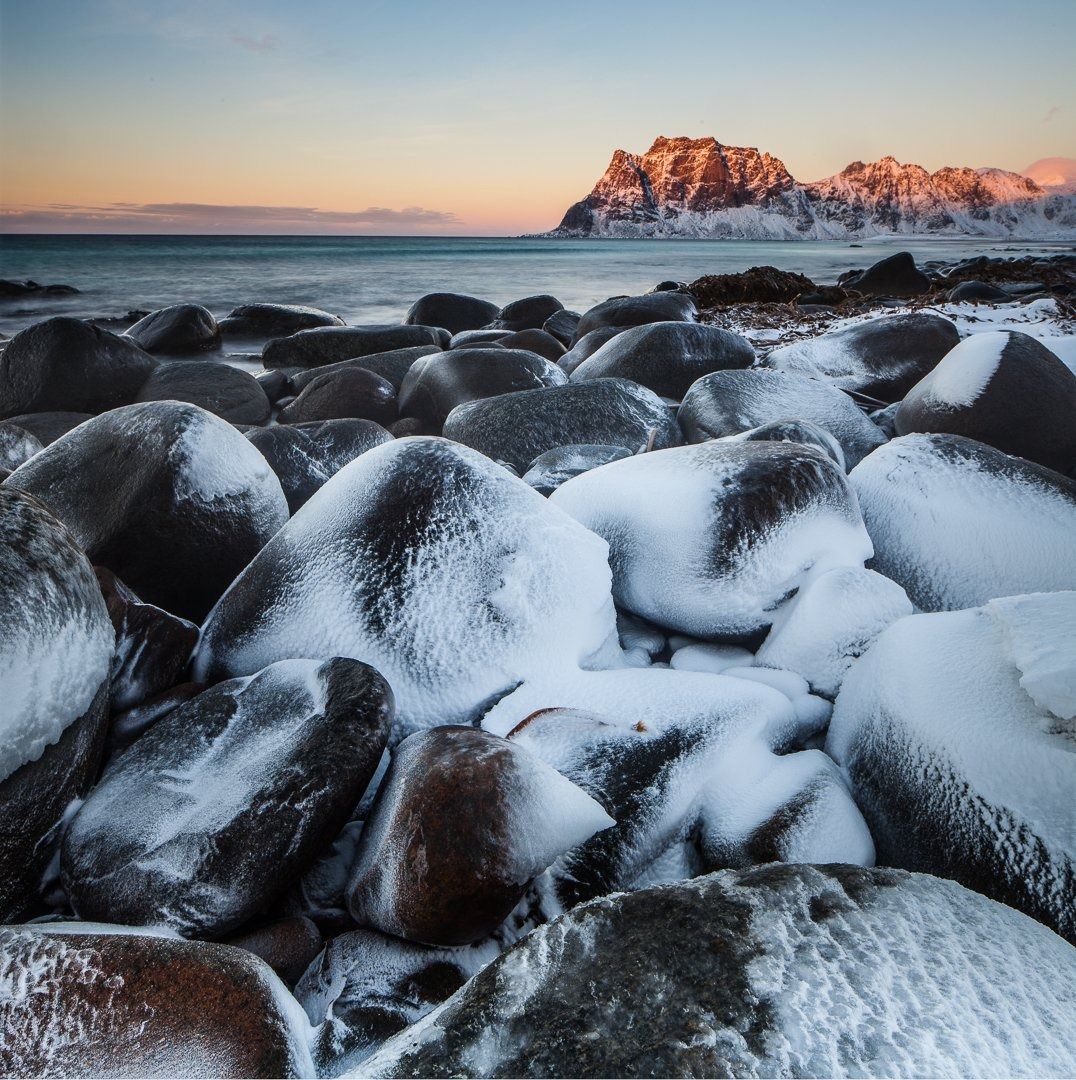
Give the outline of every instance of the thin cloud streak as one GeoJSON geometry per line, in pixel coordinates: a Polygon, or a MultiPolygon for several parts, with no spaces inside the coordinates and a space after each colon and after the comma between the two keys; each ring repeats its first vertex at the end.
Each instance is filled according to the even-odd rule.
{"type": "Polygon", "coordinates": [[[464,224],[455,213],[416,207],[394,209],[376,206],[354,211],[334,211],[310,207],[206,204],[200,203],[117,203],[98,206],[55,203],[44,206],[16,206],[0,208],[0,232],[63,231],[113,232],[120,231],[203,232],[230,231],[240,233],[342,232],[367,231],[376,228],[440,228],[464,224]]]}
{"type": "Polygon", "coordinates": [[[1050,123],[1062,110],[1062,105],[1056,104],[1049,107],[1043,119],[1043,123],[1050,123]]]}

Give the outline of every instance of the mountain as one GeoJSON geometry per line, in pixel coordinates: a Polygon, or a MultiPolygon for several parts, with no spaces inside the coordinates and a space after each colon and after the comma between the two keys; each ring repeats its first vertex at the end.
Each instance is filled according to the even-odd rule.
{"type": "Polygon", "coordinates": [[[589,195],[568,209],[558,228],[545,235],[559,237],[668,237],[750,239],[839,239],[892,234],[978,235],[986,237],[1070,237],[1076,235],[1076,198],[1050,192],[1029,177],[998,169],[944,168],[932,173],[917,165],[900,163],[890,156],[873,163],[854,162],[837,175],[812,183],[798,183],[779,159],[753,148],[725,146],[712,138],[660,137],[643,156],[616,150],[608,168],[589,195]]]}
{"type": "Polygon", "coordinates": [[[1024,169],[1023,174],[1031,179],[1049,193],[1064,194],[1076,194],[1076,159],[1062,157],[1043,158],[1024,169]]]}

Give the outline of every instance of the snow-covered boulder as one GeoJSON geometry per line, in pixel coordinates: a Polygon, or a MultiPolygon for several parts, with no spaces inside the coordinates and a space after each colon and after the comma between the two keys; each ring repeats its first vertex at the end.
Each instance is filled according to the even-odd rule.
{"type": "Polygon", "coordinates": [[[206,622],[194,666],[196,678],[211,679],[251,673],[276,660],[296,656],[348,655],[372,664],[385,675],[395,694],[400,735],[421,727],[472,721],[490,700],[530,676],[585,664],[601,666],[619,662],[606,544],[515,477],[479,453],[438,438],[406,438],[371,449],[331,478],[246,568],[206,622]]]}
{"type": "Polygon", "coordinates": [[[769,626],[781,605],[813,576],[839,565],[861,566],[872,552],[848,478],[831,459],[805,444],[767,442],[712,442],[638,455],[585,473],[558,487],[549,500],[609,542],[614,596],[619,604],[650,621],[698,637],[750,632],[769,626]]]}
{"type": "Polygon", "coordinates": [[[843,449],[838,441],[827,431],[814,422],[803,420],[779,420],[769,422],[737,435],[725,436],[724,441],[747,442],[762,441],[802,443],[814,447],[833,459],[844,471],[848,469],[843,449]]]}
{"type": "Polygon", "coordinates": [[[883,863],[947,876],[1034,916],[1076,941],[1076,629],[1076,591],[1004,598],[970,610],[910,616],[890,627],[846,676],[835,709],[825,749],[847,772],[858,802],[871,825],[883,863]]]}
{"type": "Polygon", "coordinates": [[[434,1012],[385,1044],[352,1075],[380,1077],[479,1076],[551,1077],[668,1076],[1067,1076],[1076,1071],[1076,1040],[1070,1019],[1076,1006],[1076,950],[1040,924],[951,882],[889,869],[776,865],[719,873],[692,882],[595,900],[521,940],[434,1012]]]}
{"type": "Polygon", "coordinates": [[[96,924],[62,923],[0,928],[0,1074],[7,1076],[59,1076],[308,1077],[314,1075],[309,1046],[310,1027],[303,1012],[268,965],[248,952],[219,944],[190,941],[96,924]]]}
{"type": "Polygon", "coordinates": [[[856,323],[831,332],[800,340],[774,350],[764,358],[763,367],[828,381],[838,388],[861,392],[886,402],[898,401],[918,381],[932,370],[959,342],[959,332],[952,321],[937,315],[916,312],[898,314],[856,323]]]}
{"type": "Polygon", "coordinates": [[[34,496],[61,520],[93,561],[113,571],[143,599],[182,617],[200,620],[242,568],[287,519],[287,505],[278,480],[260,453],[227,422],[194,405],[169,401],[129,405],[95,417],[58,439],[15,471],[5,484],[34,496]]]}
{"type": "Polygon", "coordinates": [[[897,438],[868,457],[850,475],[875,552],[872,568],[903,586],[915,606],[928,611],[968,608],[1001,596],[1076,588],[1076,483],[1051,470],[1005,454],[982,443],[952,435],[911,435],[897,438]]]}
{"type": "Polygon", "coordinates": [[[964,340],[907,393],[896,412],[894,422],[897,434],[946,433],[968,437],[1071,476],[1076,470],[1076,375],[1039,340],[1014,330],[977,333],[964,340]]]}
{"type": "Polygon", "coordinates": [[[108,682],[115,635],[91,565],[67,532],[37,501],[5,485],[0,488],[0,828],[0,919],[12,919],[24,913],[31,903],[50,852],[43,839],[61,817],[67,804],[92,782],[99,763],[108,711],[108,682]]]}
{"type": "Polygon", "coordinates": [[[383,679],[365,664],[337,657],[328,661],[288,660],[271,666],[252,677],[220,683],[164,716],[111,763],[68,827],[62,844],[61,875],[71,906],[81,917],[141,925],[167,925],[188,936],[220,936],[249,918],[291,885],[338,833],[373,775],[388,738],[392,709],[391,693],[383,679]]]}
{"type": "Polygon", "coordinates": [[[884,434],[855,404],[849,396],[828,383],[791,373],[755,368],[746,370],[728,370],[715,372],[696,381],[687,392],[678,412],[678,420],[688,442],[695,443],[741,433],[773,421],[802,420],[814,422],[830,433],[841,444],[848,466],[852,467],[886,441],[884,434]]]}

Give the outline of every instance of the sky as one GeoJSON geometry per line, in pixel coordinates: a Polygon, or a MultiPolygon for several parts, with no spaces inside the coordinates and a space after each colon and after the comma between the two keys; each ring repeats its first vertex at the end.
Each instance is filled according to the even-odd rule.
{"type": "Polygon", "coordinates": [[[768,149],[804,182],[886,154],[935,169],[945,165],[996,166],[1020,171],[1041,157],[1076,156],[1076,0],[844,2],[682,0],[670,5],[632,0],[520,3],[509,0],[415,0],[331,2],[324,0],[0,0],[0,229],[6,231],[215,232],[509,235],[555,227],[567,207],[590,191],[616,148],[643,153],[657,135],[713,136],[723,143],[768,149]]]}

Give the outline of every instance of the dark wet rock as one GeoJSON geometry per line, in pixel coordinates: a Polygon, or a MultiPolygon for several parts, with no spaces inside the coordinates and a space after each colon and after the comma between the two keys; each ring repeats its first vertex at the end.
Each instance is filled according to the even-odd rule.
{"type": "Polygon", "coordinates": [[[499,309],[497,305],[471,296],[452,293],[430,293],[420,298],[410,307],[405,318],[405,323],[445,328],[452,335],[465,331],[481,329],[498,317],[499,309]]]}
{"type": "Polygon", "coordinates": [[[681,438],[675,422],[662,400],[644,387],[624,379],[601,379],[508,394],[460,405],[448,415],[443,430],[445,436],[475,449],[496,460],[508,462],[521,474],[539,454],[561,446],[600,443],[624,448],[634,453],[648,446],[657,449],[677,444],[681,438]]]}
{"type": "Polygon", "coordinates": [[[558,361],[559,366],[570,375],[587,359],[613,338],[623,332],[622,328],[616,327],[602,327],[588,333],[578,340],[558,361]]]}
{"type": "Polygon", "coordinates": [[[264,456],[280,481],[291,513],[295,513],[326,481],[344,466],[371,448],[392,440],[390,433],[373,421],[360,419],[335,419],[316,423],[285,424],[251,431],[246,436],[264,456]]]}
{"type": "Polygon", "coordinates": [[[179,304],[152,312],[127,330],[125,335],[133,340],[142,348],[151,354],[184,355],[220,348],[221,333],[215,317],[206,308],[192,304],[179,304]]]}
{"type": "Polygon", "coordinates": [[[846,467],[844,453],[840,445],[832,435],[820,426],[809,421],[790,420],[770,422],[743,434],[740,438],[745,442],[762,441],[799,443],[814,447],[830,457],[844,471],[846,467]]]}
{"type": "Polygon", "coordinates": [[[28,430],[11,421],[0,421],[0,468],[10,473],[44,447],[42,442],[28,430]]]}
{"type": "Polygon", "coordinates": [[[148,698],[171,688],[180,681],[199,638],[199,631],[196,625],[143,601],[111,571],[97,566],[95,570],[116,636],[116,643],[110,671],[110,708],[114,713],[130,709],[148,698]]]}
{"type": "Polygon", "coordinates": [[[388,430],[393,437],[399,439],[423,435],[426,431],[426,424],[414,417],[404,417],[391,424],[388,430]]]}
{"type": "Polygon", "coordinates": [[[647,387],[660,396],[679,401],[698,378],[717,370],[750,367],[755,361],[755,352],[749,342],[738,334],[712,326],[681,322],[656,322],[628,329],[611,339],[571,372],[572,382],[601,378],[626,378],[647,387]]]}
{"type": "Polygon", "coordinates": [[[886,403],[898,400],[935,367],[960,341],[959,333],[951,321],[940,316],[923,313],[902,313],[852,325],[840,330],[801,340],[777,349],[767,355],[762,365],[766,368],[828,381],[844,390],[862,393],[886,403]]]}
{"type": "Polygon", "coordinates": [[[217,361],[194,361],[164,365],[149,376],[135,399],[140,402],[175,400],[196,405],[234,424],[259,425],[268,421],[271,410],[270,401],[262,387],[253,376],[246,372],[217,361]]]}
{"type": "Polygon", "coordinates": [[[403,380],[414,363],[427,356],[438,354],[442,351],[439,346],[425,345],[392,350],[307,369],[293,369],[289,375],[290,384],[296,393],[300,392],[314,380],[322,376],[360,368],[370,371],[391,383],[398,393],[403,380]]]}
{"type": "Polygon", "coordinates": [[[290,336],[270,340],[265,346],[262,354],[264,367],[268,369],[292,366],[306,368],[313,368],[370,355],[419,346],[447,347],[451,335],[442,328],[413,325],[386,325],[326,327],[300,331],[290,336]]]}
{"type": "Polygon", "coordinates": [[[1023,333],[999,331],[975,334],[958,345],[928,374],[907,392],[895,415],[894,426],[900,436],[917,432],[954,434],[974,439],[1067,475],[1076,475],[1076,375],[1052,352],[1039,341],[1023,333]]]}
{"type": "Polygon", "coordinates": [[[900,252],[881,260],[864,270],[850,272],[839,276],[837,284],[842,288],[870,296],[885,297],[905,297],[918,296],[931,290],[931,279],[918,268],[910,252],[900,252]]]}
{"type": "Polygon", "coordinates": [[[458,405],[471,401],[517,391],[562,385],[567,381],[566,375],[554,364],[533,352],[517,349],[476,348],[455,349],[421,359],[414,364],[405,378],[399,396],[400,415],[418,418],[427,432],[439,433],[449,413],[458,405]]]}
{"type": "Polygon", "coordinates": [[[651,293],[671,291],[687,291],[688,287],[686,283],[677,281],[670,279],[665,279],[654,286],[648,291],[651,293]]]}
{"type": "Polygon", "coordinates": [[[22,414],[12,417],[9,422],[34,435],[43,445],[47,446],[72,429],[87,420],[91,419],[93,414],[85,412],[63,411],[47,411],[22,414]]]}
{"type": "Polygon", "coordinates": [[[260,927],[243,932],[228,939],[227,944],[251,953],[265,961],[287,986],[292,988],[321,951],[324,943],[321,933],[311,920],[303,916],[292,916],[273,921],[260,927]]]}
{"type": "Polygon", "coordinates": [[[615,297],[593,307],[582,315],[572,340],[573,347],[588,333],[601,327],[614,327],[622,329],[649,323],[671,321],[694,322],[697,315],[695,301],[689,294],[677,292],[662,292],[638,296],[615,297]]]}
{"type": "Polygon", "coordinates": [[[563,304],[556,298],[547,294],[541,294],[528,297],[511,302],[503,307],[493,322],[489,324],[491,329],[500,329],[514,332],[530,329],[540,329],[545,321],[563,309],[563,304]]]}
{"type": "Polygon", "coordinates": [[[763,369],[717,371],[700,379],[686,393],[678,413],[678,419],[687,441],[694,443],[736,434],[776,420],[806,420],[817,424],[835,437],[843,449],[849,469],[886,440],[882,432],[854,403],[848,396],[832,385],[800,375],[763,369]]]}
{"type": "Polygon", "coordinates": [[[138,925],[167,925],[187,935],[217,937],[242,924],[292,885],[339,831],[373,775],[387,740],[392,714],[392,695],[385,680],[369,666],[347,658],[322,661],[288,660],[267,667],[252,677],[219,683],[161,718],[114,760],[69,825],[62,844],[61,873],[69,900],[80,917],[138,925]]]}
{"type": "Polygon", "coordinates": [[[128,746],[160,719],[206,689],[204,684],[196,682],[185,682],[171,687],[155,695],[148,697],[139,704],[113,715],[110,719],[106,749],[106,756],[111,757],[128,746]]]}
{"type": "Polygon", "coordinates": [[[542,329],[562,343],[566,348],[570,346],[581,316],[578,312],[562,309],[549,316],[542,325],[542,329]]]}
{"type": "Polygon", "coordinates": [[[182,617],[200,621],[243,567],[287,518],[287,505],[277,479],[262,456],[228,423],[195,406],[170,401],[129,405],[94,418],[35,455],[6,481],[7,487],[20,489],[40,500],[67,528],[92,561],[113,571],[144,600],[182,617]]]}
{"type": "Polygon", "coordinates": [[[73,286],[65,284],[42,285],[32,280],[18,281],[6,279],[0,279],[0,298],[10,298],[14,299],[32,297],[77,295],[81,291],[73,286]]]}
{"type": "Polygon", "coordinates": [[[329,326],[343,326],[345,321],[339,317],[311,306],[264,303],[256,303],[238,306],[219,322],[220,331],[225,337],[242,338],[253,338],[271,336],[283,336],[303,330],[329,326]]]}
{"type": "Polygon", "coordinates": [[[50,854],[45,838],[73,798],[80,796],[94,779],[102,750],[108,707],[108,674],[114,638],[106,607],[91,566],[66,529],[34,499],[6,485],[0,488],[0,684],[3,688],[0,712],[0,919],[11,920],[28,913],[36,899],[39,881],[50,854]]]}
{"type": "Polygon", "coordinates": [[[849,298],[845,290],[837,286],[815,285],[811,291],[802,293],[795,297],[795,303],[798,308],[820,308],[832,310],[849,298]]]}
{"type": "Polygon", "coordinates": [[[0,419],[10,418],[22,413],[63,410],[96,413],[130,403],[159,362],[129,339],[115,335],[74,318],[57,317],[31,326],[15,335],[0,354],[0,419]]]}
{"type": "Polygon", "coordinates": [[[1068,1071],[1076,1051],[1066,1020],[1073,1004],[1076,951],[1036,922],[950,882],[894,870],[843,866],[772,865],[715,874],[695,881],[597,899],[531,934],[483,970],[437,1015],[394,1037],[362,1065],[364,1075],[382,1077],[515,1076],[519,1077],[876,1075],[894,1071],[915,1075],[1037,1074],[1068,1071]],[[842,1018],[858,1017],[852,1030],[842,1018]]]}
{"type": "Polygon", "coordinates": [[[547,497],[562,484],[573,477],[616,460],[631,456],[631,452],[622,447],[597,444],[559,446],[537,456],[522,476],[523,481],[547,497]]]}
{"type": "Polygon", "coordinates": [[[348,907],[357,923],[413,941],[443,946],[464,945],[486,938],[500,926],[524,895],[531,881],[563,853],[614,823],[595,801],[534,755],[497,736],[467,727],[441,727],[411,736],[396,748],[360,839],[348,891],[348,907]]]}
{"type": "Polygon", "coordinates": [[[313,1074],[304,1019],[280,981],[261,960],[247,952],[222,945],[143,934],[120,933],[114,928],[62,923],[54,930],[33,925],[0,929],[0,1005],[0,1072],[13,1076],[160,1076],[258,1078],[309,1076],[313,1074]]]}
{"type": "Polygon", "coordinates": [[[283,398],[292,394],[291,383],[288,374],[283,370],[276,369],[268,371],[260,371],[253,376],[272,405],[276,404],[283,398]]]}
{"type": "Polygon", "coordinates": [[[969,280],[956,285],[947,295],[947,299],[951,302],[1000,303],[1010,302],[1013,298],[1012,294],[994,285],[979,281],[969,280]]]}
{"type": "Polygon", "coordinates": [[[478,329],[461,332],[453,335],[449,344],[449,349],[468,348],[487,345],[491,343],[498,342],[511,335],[512,331],[505,330],[478,329]]]}
{"type": "Polygon", "coordinates": [[[703,276],[687,286],[687,291],[694,297],[700,308],[710,308],[747,303],[789,303],[801,294],[814,290],[816,286],[812,280],[804,275],[780,270],[771,266],[758,266],[741,273],[703,276]]]}
{"type": "Polygon", "coordinates": [[[416,944],[364,929],[343,934],[331,940],[297,985],[294,992],[317,1031],[313,1051],[319,1075],[336,1076],[361,1064],[383,1041],[428,1014],[437,1005],[448,998],[498,953],[495,946],[447,949],[416,944]]]}
{"type": "Polygon", "coordinates": [[[631,457],[569,480],[551,496],[551,502],[610,543],[614,598],[621,607],[655,624],[700,638],[756,632],[772,623],[779,608],[811,574],[836,565],[861,566],[872,550],[852,489],[842,470],[828,457],[813,448],[797,443],[713,441],[631,457]]]}
{"type": "Polygon", "coordinates": [[[562,342],[552,335],[541,329],[530,329],[513,333],[499,341],[498,344],[507,349],[520,349],[534,352],[555,364],[566,351],[562,342]]]}
{"type": "Polygon", "coordinates": [[[305,385],[294,401],[280,409],[279,418],[282,423],[308,423],[339,419],[367,419],[386,426],[398,417],[396,392],[391,382],[364,368],[356,367],[321,375],[305,385]]]}
{"type": "Polygon", "coordinates": [[[364,656],[386,676],[395,693],[399,734],[435,724],[473,722],[493,698],[537,671],[602,661],[617,655],[605,544],[549,506],[546,500],[484,456],[444,439],[411,437],[376,446],[333,477],[246,568],[204,626],[193,674],[207,680],[248,674],[275,660],[303,654],[364,656]]]}

